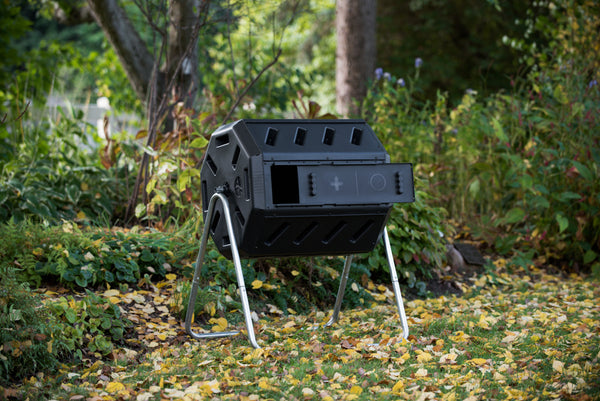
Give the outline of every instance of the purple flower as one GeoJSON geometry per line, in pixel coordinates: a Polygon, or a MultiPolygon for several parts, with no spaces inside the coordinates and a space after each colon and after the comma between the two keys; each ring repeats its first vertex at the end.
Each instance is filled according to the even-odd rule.
{"type": "Polygon", "coordinates": [[[595,79],[591,81],[590,82],[588,86],[588,88],[592,89],[591,88],[598,85],[598,83],[596,79],[595,79]]]}
{"type": "Polygon", "coordinates": [[[390,73],[386,72],[383,74],[383,78],[387,80],[388,81],[392,80],[391,79],[391,77],[390,73]]]}
{"type": "Polygon", "coordinates": [[[423,60],[420,58],[416,58],[415,61],[415,68],[419,69],[422,65],[423,64],[423,60]]]}
{"type": "Polygon", "coordinates": [[[376,80],[380,80],[382,78],[383,74],[383,70],[382,68],[378,68],[376,69],[375,70],[375,78],[376,80]]]}
{"type": "Polygon", "coordinates": [[[473,96],[477,94],[477,91],[474,90],[470,88],[469,88],[467,89],[466,89],[465,93],[468,95],[473,96]]]}
{"type": "Polygon", "coordinates": [[[396,83],[397,85],[401,87],[405,87],[405,82],[403,78],[399,78],[396,83]]]}

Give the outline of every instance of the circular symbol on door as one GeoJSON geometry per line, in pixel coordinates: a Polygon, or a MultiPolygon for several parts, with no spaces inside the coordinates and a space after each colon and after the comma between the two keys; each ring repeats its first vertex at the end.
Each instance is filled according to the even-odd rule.
{"type": "Polygon", "coordinates": [[[381,174],[377,173],[372,175],[369,182],[372,189],[376,191],[381,191],[385,189],[386,185],[386,178],[381,174]]]}
{"type": "Polygon", "coordinates": [[[234,192],[237,198],[238,196],[238,198],[242,197],[243,191],[243,186],[241,180],[241,179],[239,176],[235,178],[234,185],[234,192]]]}

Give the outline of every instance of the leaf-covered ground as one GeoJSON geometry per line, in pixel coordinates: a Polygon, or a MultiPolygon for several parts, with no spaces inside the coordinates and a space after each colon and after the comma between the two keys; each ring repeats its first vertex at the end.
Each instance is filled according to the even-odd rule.
{"type": "MultiPolygon", "coordinates": [[[[528,275],[485,275],[474,281],[464,295],[405,302],[411,333],[408,341],[403,340],[401,326],[389,291],[383,287],[374,288],[380,302],[361,310],[343,310],[339,323],[329,328],[322,327],[328,315],[320,311],[307,315],[262,315],[256,327],[260,349],[251,348],[244,335],[218,340],[194,341],[184,334],[181,321],[171,316],[167,305],[177,284],[173,277],[146,290],[126,293],[110,290],[102,294],[123,309],[126,317],[136,323],[137,335],[113,353],[112,361],[98,360],[83,367],[65,367],[58,378],[62,383],[56,398],[100,400],[124,399],[145,400],[181,399],[186,400],[221,399],[249,400],[268,399],[302,400],[407,399],[423,400],[546,399],[581,400],[600,399],[600,283],[574,276],[565,278],[530,271],[528,275]]],[[[47,379],[33,378],[28,385],[42,387],[47,379]]],[[[215,328],[227,325],[226,319],[213,321],[215,328]]]]}

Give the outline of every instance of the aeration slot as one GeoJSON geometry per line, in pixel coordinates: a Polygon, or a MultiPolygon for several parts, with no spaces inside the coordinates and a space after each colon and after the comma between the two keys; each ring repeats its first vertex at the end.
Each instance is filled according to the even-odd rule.
{"type": "Polygon", "coordinates": [[[317,222],[313,222],[307,226],[296,238],[293,242],[295,245],[299,245],[307,239],[314,230],[318,227],[318,223],[317,222]]]}
{"type": "Polygon", "coordinates": [[[206,155],[206,162],[212,173],[216,176],[217,174],[218,168],[214,161],[213,160],[210,155],[206,155]]]}
{"type": "Polygon", "coordinates": [[[211,233],[214,234],[216,230],[219,223],[220,217],[220,211],[216,210],[218,211],[215,211],[213,217],[210,228],[211,229],[211,233]]]}
{"type": "Polygon", "coordinates": [[[363,131],[361,129],[354,127],[351,134],[351,144],[359,146],[361,142],[362,138],[363,131]]]}
{"type": "Polygon", "coordinates": [[[283,223],[272,233],[271,234],[264,243],[268,246],[272,246],[285,232],[289,229],[290,225],[289,223],[283,223]]]}
{"type": "Polygon", "coordinates": [[[265,139],[265,143],[270,146],[275,146],[276,137],[278,132],[278,130],[274,128],[270,127],[267,130],[266,138],[265,139]]]}
{"type": "Polygon", "coordinates": [[[241,225],[244,226],[245,224],[245,219],[242,212],[241,211],[237,206],[235,209],[235,215],[241,225]]]}
{"type": "Polygon", "coordinates": [[[355,232],[350,240],[351,243],[355,243],[373,226],[374,222],[373,220],[370,220],[360,227],[358,231],[355,232]]]}
{"type": "Polygon", "coordinates": [[[245,198],[246,200],[250,200],[250,185],[249,172],[247,168],[245,168],[244,171],[244,182],[245,198]]]}
{"type": "Polygon", "coordinates": [[[343,222],[338,223],[326,236],[322,241],[322,243],[326,245],[330,242],[347,226],[346,222],[341,221],[343,222]]]}
{"type": "Polygon", "coordinates": [[[305,128],[299,127],[298,127],[296,131],[294,139],[294,143],[298,145],[303,146],[304,144],[307,131],[305,128]]]}
{"type": "Polygon", "coordinates": [[[217,147],[221,147],[229,144],[229,136],[228,134],[224,134],[215,137],[215,142],[217,147]]]}
{"type": "Polygon", "coordinates": [[[237,145],[233,155],[231,163],[233,169],[236,170],[237,168],[238,163],[240,154],[240,147],[238,146],[237,145]]]}
{"type": "Polygon", "coordinates": [[[230,239],[229,235],[226,235],[222,237],[222,245],[225,247],[227,247],[231,245],[230,239]]]}
{"type": "Polygon", "coordinates": [[[201,186],[201,190],[202,202],[203,206],[205,209],[203,210],[207,210],[208,206],[208,194],[207,183],[206,181],[202,181],[201,186]]]}
{"type": "Polygon", "coordinates": [[[271,165],[271,182],[272,198],[273,204],[288,204],[299,203],[299,190],[297,166],[291,165],[271,165]]]}
{"type": "Polygon", "coordinates": [[[326,145],[332,145],[333,143],[333,139],[335,132],[334,128],[326,127],[324,133],[322,142],[326,145]]]}

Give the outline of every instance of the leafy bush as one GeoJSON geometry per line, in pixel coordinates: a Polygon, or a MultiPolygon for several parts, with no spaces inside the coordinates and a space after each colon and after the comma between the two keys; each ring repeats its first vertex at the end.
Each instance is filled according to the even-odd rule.
{"type": "MultiPolygon", "coordinates": [[[[390,242],[399,279],[404,278],[409,288],[416,288],[420,296],[425,295],[425,282],[433,277],[432,273],[433,269],[440,268],[445,258],[447,236],[451,238],[453,234],[453,229],[448,223],[446,210],[440,207],[426,204],[431,197],[424,192],[417,190],[415,203],[406,204],[394,204],[387,226],[390,242]]],[[[374,276],[384,282],[389,278],[389,267],[383,241],[381,241],[373,251],[362,259],[361,263],[366,264],[374,276]]]]}
{"type": "Polygon", "coordinates": [[[104,169],[93,153],[98,144],[88,138],[91,134],[82,121],[83,112],[67,115],[61,110],[60,117],[54,125],[25,126],[22,130],[22,138],[18,141],[12,141],[13,153],[11,158],[5,162],[0,161],[0,222],[5,222],[12,218],[18,222],[28,218],[55,223],[64,219],[71,220],[77,218],[81,220],[108,221],[117,214],[119,205],[125,205],[127,181],[125,169],[104,169]]]}
{"type": "Polygon", "coordinates": [[[78,300],[72,296],[62,297],[45,303],[61,327],[62,335],[67,349],[80,359],[87,353],[105,356],[112,352],[114,346],[123,340],[125,332],[134,325],[128,320],[122,318],[120,310],[118,306],[88,290],[85,297],[78,300]]]}
{"type": "Polygon", "coordinates": [[[401,80],[381,73],[375,81],[363,106],[393,159],[415,163],[417,176],[429,178],[429,185],[424,191],[431,195],[430,204],[444,207],[454,219],[468,223],[479,236],[493,244],[499,253],[509,253],[519,247],[536,249],[540,261],[556,262],[575,269],[585,267],[600,272],[600,186],[596,178],[599,174],[600,144],[598,136],[600,89],[597,83],[599,61],[594,33],[600,25],[600,19],[591,2],[561,2],[539,5],[550,8],[538,18],[528,19],[529,30],[548,39],[549,47],[541,49],[533,45],[520,47],[527,49],[525,60],[530,66],[530,72],[523,78],[513,79],[512,94],[500,93],[481,99],[471,90],[466,90],[461,102],[455,108],[449,109],[446,93],[438,93],[435,103],[417,104],[414,99],[415,84],[419,77],[419,62],[412,79],[401,80]]]}
{"type": "Polygon", "coordinates": [[[15,278],[13,270],[1,268],[0,293],[0,384],[16,383],[39,372],[49,373],[55,371],[59,362],[69,357],[70,353],[67,344],[63,342],[61,327],[56,325],[53,317],[45,307],[40,307],[41,299],[38,295],[30,291],[27,283],[18,283],[15,278]]]}
{"type": "Polygon", "coordinates": [[[162,278],[169,270],[180,268],[182,260],[188,255],[189,248],[196,244],[189,244],[189,238],[174,234],[167,235],[160,233],[156,235],[93,230],[80,231],[75,224],[66,222],[61,226],[46,227],[28,222],[18,223],[10,222],[1,226],[4,234],[3,241],[0,245],[0,266],[17,267],[20,280],[27,281],[39,286],[43,279],[56,280],[68,286],[86,288],[107,284],[124,283],[135,284],[146,275],[162,278]]]}

